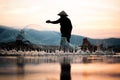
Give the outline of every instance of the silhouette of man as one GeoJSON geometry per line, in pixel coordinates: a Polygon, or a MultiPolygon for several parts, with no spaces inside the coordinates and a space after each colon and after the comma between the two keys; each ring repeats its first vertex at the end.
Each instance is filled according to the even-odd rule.
{"type": "Polygon", "coordinates": [[[66,12],[64,11],[62,11],[58,14],[60,17],[58,20],[54,21],[47,20],[46,23],[51,23],[56,24],[60,23],[60,27],[61,25],[60,29],[61,33],[61,37],[66,37],[67,41],[70,42],[70,40],[72,28],[71,20],[66,16],[68,16],[66,12]]]}

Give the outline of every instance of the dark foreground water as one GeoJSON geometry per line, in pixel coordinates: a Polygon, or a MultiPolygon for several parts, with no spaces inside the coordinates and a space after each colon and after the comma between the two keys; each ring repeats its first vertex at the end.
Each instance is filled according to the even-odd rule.
{"type": "Polygon", "coordinates": [[[65,57],[63,56],[58,58],[54,57],[22,57],[24,56],[16,57],[0,57],[0,80],[120,80],[120,56],[118,55],[110,56],[112,55],[106,55],[108,56],[103,55],[95,56],[96,55],[90,56],[88,56],[84,55],[86,56],[81,56],[67,57],[69,56],[65,57]]]}

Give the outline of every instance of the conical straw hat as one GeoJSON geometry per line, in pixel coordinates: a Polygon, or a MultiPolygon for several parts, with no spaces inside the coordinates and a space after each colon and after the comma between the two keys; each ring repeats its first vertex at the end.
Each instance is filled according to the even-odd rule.
{"type": "Polygon", "coordinates": [[[66,12],[65,11],[61,11],[58,15],[59,15],[62,16],[60,15],[67,16],[68,16],[66,12]]]}

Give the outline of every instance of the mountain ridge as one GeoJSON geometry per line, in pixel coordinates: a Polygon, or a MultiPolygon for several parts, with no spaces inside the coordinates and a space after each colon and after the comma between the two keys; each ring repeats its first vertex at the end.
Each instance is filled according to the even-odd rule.
{"type": "MultiPolygon", "coordinates": [[[[24,31],[24,37],[25,39],[23,40],[27,40],[29,41],[33,44],[42,45],[59,45],[61,37],[61,34],[59,32],[53,31],[39,31],[34,29],[30,29],[29,27],[29,29],[25,28],[26,29],[20,29],[24,31]]],[[[120,45],[120,38],[114,38],[98,39],[93,39],[91,38],[78,35],[72,34],[71,37],[70,43],[76,46],[78,46],[82,44],[83,38],[88,38],[89,41],[93,44],[104,44],[106,46],[113,46],[120,45]]],[[[0,24],[0,43],[10,42],[15,41],[17,36],[18,36],[19,33],[20,35],[20,30],[12,28],[10,28],[6,26],[1,26],[0,24]]]]}

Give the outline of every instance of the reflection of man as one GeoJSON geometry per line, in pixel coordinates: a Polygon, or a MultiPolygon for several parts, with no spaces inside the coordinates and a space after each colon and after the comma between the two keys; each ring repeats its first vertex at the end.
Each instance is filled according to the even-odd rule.
{"type": "Polygon", "coordinates": [[[61,35],[62,37],[66,37],[67,41],[70,42],[71,33],[72,29],[72,25],[70,19],[66,16],[68,16],[65,11],[63,11],[58,14],[60,17],[58,20],[54,21],[47,20],[46,23],[51,23],[55,24],[60,23],[61,29],[60,27],[61,35]]]}
{"type": "Polygon", "coordinates": [[[61,69],[60,80],[71,80],[71,65],[67,63],[62,63],[61,65],[61,69]]]}

